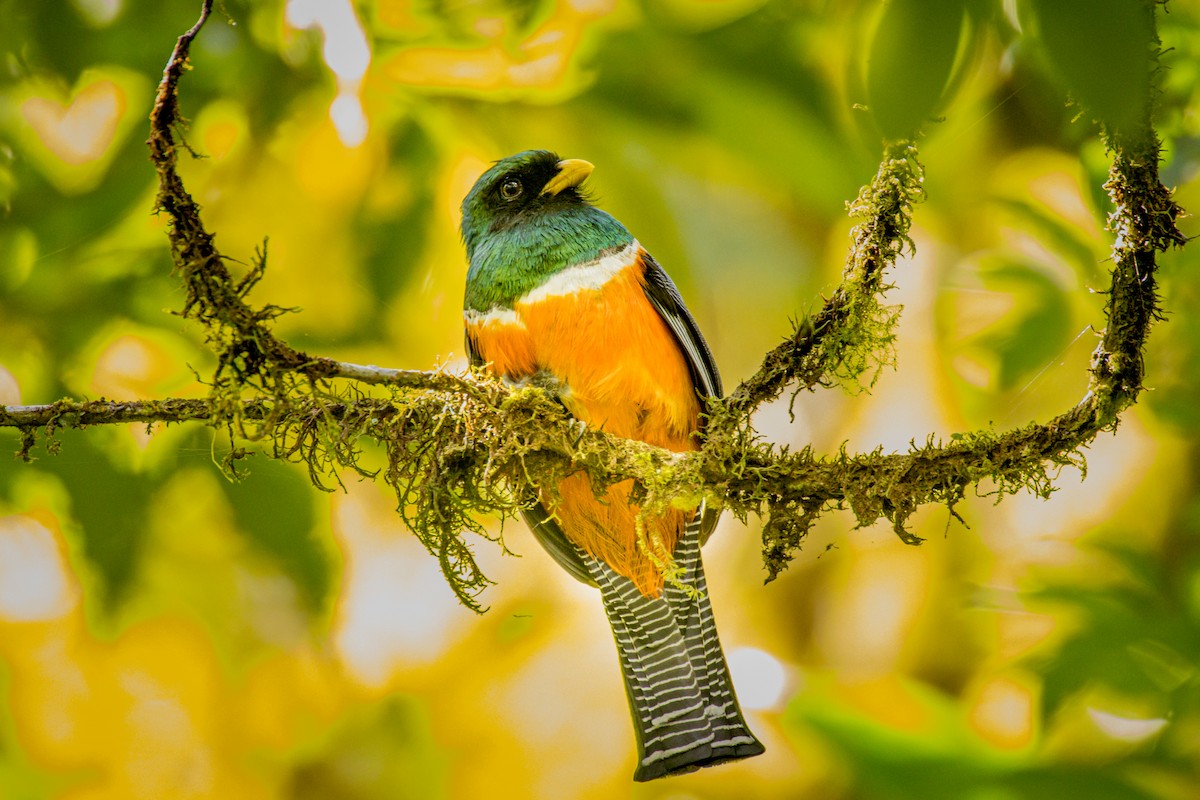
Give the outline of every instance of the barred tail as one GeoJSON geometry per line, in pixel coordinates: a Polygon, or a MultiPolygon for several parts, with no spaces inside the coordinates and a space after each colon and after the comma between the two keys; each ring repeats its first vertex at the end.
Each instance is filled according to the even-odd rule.
{"type": "Polygon", "coordinates": [[[614,572],[605,563],[580,552],[590,575],[600,588],[617,647],[638,741],[638,765],[633,779],[644,781],[763,753],[764,748],[747,727],[735,697],[710,606],[700,555],[699,514],[675,548],[674,559],[685,570],[682,582],[695,591],[690,591],[668,583],[659,598],[644,597],[632,582],[614,572]]]}

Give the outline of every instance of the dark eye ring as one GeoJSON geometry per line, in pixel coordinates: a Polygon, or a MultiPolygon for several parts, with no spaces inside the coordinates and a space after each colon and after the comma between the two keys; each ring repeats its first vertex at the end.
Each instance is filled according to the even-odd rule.
{"type": "Polygon", "coordinates": [[[502,198],[507,201],[511,201],[519,197],[523,190],[522,184],[517,179],[508,179],[503,182],[500,188],[500,193],[502,198]]]}

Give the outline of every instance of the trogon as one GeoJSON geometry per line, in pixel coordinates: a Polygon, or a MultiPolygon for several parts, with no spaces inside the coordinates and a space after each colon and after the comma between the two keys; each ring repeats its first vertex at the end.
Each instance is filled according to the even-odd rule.
{"type": "MultiPolygon", "coordinates": [[[[519,153],[497,162],[480,177],[462,203],[462,234],[469,261],[464,308],[467,350],[471,361],[518,385],[532,383],[547,389],[584,425],[680,452],[698,448],[704,398],[721,396],[721,384],[713,356],[672,280],[620,222],[593,204],[581,186],[594,169],[591,163],[539,150],[519,153]]],[[[616,643],[639,748],[634,780],[645,781],[762,753],[764,748],[749,729],[736,700],[708,598],[699,549],[717,520],[705,507],[650,513],[630,502],[631,480],[614,484],[598,497],[585,473],[563,479],[554,492],[540,491],[522,514],[538,540],[560,565],[580,580],[598,587],[616,643]]]]}

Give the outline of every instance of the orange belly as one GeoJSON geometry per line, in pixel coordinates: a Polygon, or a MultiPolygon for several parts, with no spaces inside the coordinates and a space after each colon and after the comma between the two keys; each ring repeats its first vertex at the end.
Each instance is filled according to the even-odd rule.
{"type": "MultiPolygon", "coordinates": [[[[643,267],[636,261],[601,286],[514,305],[515,316],[468,323],[468,334],[476,350],[494,373],[518,380],[546,371],[562,385],[560,396],[571,413],[590,427],[678,451],[695,450],[700,407],[684,355],[667,327],[644,294],[643,267]]],[[[640,508],[627,502],[633,481],[618,482],[598,500],[586,475],[578,473],[558,485],[559,499],[552,505],[544,492],[542,496],[570,540],[635,582],[645,595],[657,595],[663,582],[660,566],[670,554],[694,511],[671,510],[661,515],[645,515],[642,542],[637,533],[640,508]]]]}

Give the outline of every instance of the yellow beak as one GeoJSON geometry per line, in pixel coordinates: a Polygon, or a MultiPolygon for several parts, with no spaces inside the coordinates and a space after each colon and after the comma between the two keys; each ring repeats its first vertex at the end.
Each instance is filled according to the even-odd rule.
{"type": "Polygon", "coordinates": [[[565,189],[579,186],[594,171],[594,165],[587,161],[579,159],[565,159],[558,162],[559,171],[544,187],[541,194],[556,195],[565,189]]]}

